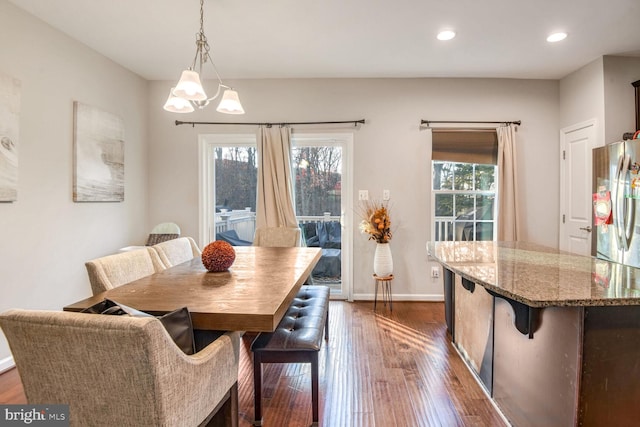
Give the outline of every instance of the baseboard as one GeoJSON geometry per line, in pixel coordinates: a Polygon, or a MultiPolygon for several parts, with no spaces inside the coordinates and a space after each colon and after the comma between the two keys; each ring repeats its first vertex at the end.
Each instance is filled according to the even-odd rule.
{"type": "Polygon", "coordinates": [[[7,357],[7,358],[0,360],[0,374],[16,366],[15,365],[15,364],[12,356],[7,357]]]}
{"type": "MultiPolygon", "coordinates": [[[[392,296],[393,301],[405,301],[428,302],[443,302],[445,297],[441,294],[397,294],[393,293],[392,296]]],[[[375,297],[375,294],[353,294],[353,301],[373,301],[375,297]]],[[[381,300],[381,294],[378,295],[378,300],[381,300]]]]}

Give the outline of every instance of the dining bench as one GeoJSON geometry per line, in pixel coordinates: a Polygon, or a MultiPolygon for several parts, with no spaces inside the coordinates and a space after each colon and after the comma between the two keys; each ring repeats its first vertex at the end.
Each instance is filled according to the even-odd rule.
{"type": "Polygon", "coordinates": [[[318,354],[322,344],[323,330],[325,340],[328,340],[328,326],[329,290],[328,286],[304,285],[294,299],[281,321],[273,332],[262,332],[255,338],[251,346],[254,362],[254,372],[255,426],[262,426],[262,363],[311,363],[312,381],[312,418],[314,427],[318,425],[319,412],[318,407],[318,354]]]}

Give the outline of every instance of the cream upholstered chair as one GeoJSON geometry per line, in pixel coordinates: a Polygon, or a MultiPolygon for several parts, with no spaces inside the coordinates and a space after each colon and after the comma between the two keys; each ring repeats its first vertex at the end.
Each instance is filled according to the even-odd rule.
{"type": "Polygon", "coordinates": [[[237,389],[239,350],[239,333],[228,332],[194,355],[185,355],[174,343],[158,319],[149,317],[112,316],[54,311],[11,310],[0,315],[0,325],[7,339],[23,384],[28,404],[69,404],[70,426],[100,425],[114,426],[198,426],[217,410],[223,408],[219,416],[229,417],[229,425],[237,425],[237,389]]]}
{"type": "MultiPolygon", "coordinates": [[[[265,227],[256,229],[254,236],[253,246],[270,247],[297,247],[301,246],[301,229],[297,227],[265,227]]],[[[310,273],[305,282],[305,284],[313,284],[313,279],[310,273]]]]}
{"type": "Polygon", "coordinates": [[[264,227],[256,229],[253,244],[254,246],[271,247],[292,247],[301,246],[301,230],[297,227],[264,227]]]}
{"type": "Polygon", "coordinates": [[[131,251],[124,252],[95,259],[85,263],[92,289],[94,295],[122,285],[163,270],[166,268],[160,259],[156,251],[151,248],[143,247],[143,248],[131,251]]]}
{"type": "Polygon", "coordinates": [[[201,256],[201,252],[193,238],[189,237],[183,237],[171,240],[170,240],[151,246],[157,253],[162,263],[168,268],[195,258],[201,256]]]}

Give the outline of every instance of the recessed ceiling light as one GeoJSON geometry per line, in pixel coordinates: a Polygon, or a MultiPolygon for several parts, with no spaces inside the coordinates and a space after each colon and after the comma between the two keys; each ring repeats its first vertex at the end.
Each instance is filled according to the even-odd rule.
{"type": "Polygon", "coordinates": [[[555,32],[557,33],[550,34],[547,38],[546,40],[549,42],[556,42],[564,40],[567,36],[567,33],[563,32],[555,32]]]}
{"type": "Polygon", "coordinates": [[[456,35],[457,34],[453,31],[449,30],[438,32],[437,39],[440,40],[444,41],[453,39],[456,35]]]}

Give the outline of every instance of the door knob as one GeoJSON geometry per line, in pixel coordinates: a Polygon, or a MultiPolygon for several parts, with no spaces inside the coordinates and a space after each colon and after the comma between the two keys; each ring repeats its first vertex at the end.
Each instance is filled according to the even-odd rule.
{"type": "Polygon", "coordinates": [[[586,226],[588,227],[581,227],[578,229],[583,230],[589,232],[591,232],[591,226],[586,226]]]}

